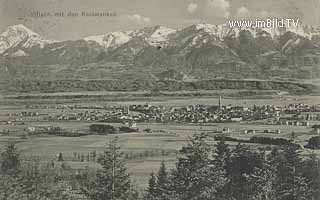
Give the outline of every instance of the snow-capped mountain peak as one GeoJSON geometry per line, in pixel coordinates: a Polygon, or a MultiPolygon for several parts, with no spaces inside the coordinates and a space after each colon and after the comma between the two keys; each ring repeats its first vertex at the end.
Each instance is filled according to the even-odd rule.
{"type": "MultiPolygon", "coordinates": [[[[146,44],[156,47],[164,47],[189,49],[209,43],[213,43],[217,44],[229,38],[233,38],[237,39],[242,31],[245,31],[254,38],[259,37],[270,37],[274,40],[283,35],[287,32],[291,32],[297,35],[310,40],[313,38],[320,38],[320,29],[309,26],[302,26],[295,28],[231,28],[225,25],[215,25],[204,23],[200,23],[177,30],[159,25],[131,31],[117,31],[95,36],[89,36],[82,39],[86,41],[94,41],[106,49],[113,50],[132,41],[128,46],[143,42],[146,44]]],[[[40,35],[21,24],[8,27],[0,36],[0,54],[5,55],[11,55],[16,52],[15,56],[25,56],[29,54],[28,48],[35,47],[43,48],[47,44],[53,43],[54,41],[45,40],[40,35]]],[[[296,44],[301,40],[297,40],[296,44]]]]}
{"type": "Polygon", "coordinates": [[[146,41],[152,46],[158,46],[165,45],[165,44],[168,40],[169,35],[175,33],[176,31],[177,30],[161,26],[157,26],[152,34],[148,37],[147,37],[146,41]]]}
{"type": "Polygon", "coordinates": [[[43,39],[40,35],[31,30],[25,26],[21,24],[17,25],[14,25],[7,28],[0,36],[0,54],[5,54],[7,50],[15,48],[17,48],[17,50],[21,48],[29,48],[38,45],[42,48],[45,44],[53,43],[55,41],[51,41],[43,39]]]}
{"type": "Polygon", "coordinates": [[[89,41],[94,41],[98,43],[106,48],[115,48],[120,46],[128,42],[132,39],[138,37],[142,37],[152,46],[157,46],[162,44],[166,42],[168,38],[168,36],[176,31],[177,30],[161,26],[155,26],[133,31],[126,31],[110,32],[102,35],[92,36],[85,37],[84,40],[89,41]]]}
{"type": "Polygon", "coordinates": [[[89,36],[84,38],[85,41],[94,41],[103,46],[106,48],[113,48],[118,47],[123,44],[127,43],[132,37],[131,35],[132,31],[119,31],[117,32],[111,32],[106,34],[94,36],[89,36]]]}
{"type": "Polygon", "coordinates": [[[21,24],[17,24],[19,25],[15,25],[8,27],[6,31],[1,34],[1,36],[6,37],[13,36],[11,35],[17,34],[21,34],[31,36],[39,36],[39,35],[25,26],[21,24]]]}

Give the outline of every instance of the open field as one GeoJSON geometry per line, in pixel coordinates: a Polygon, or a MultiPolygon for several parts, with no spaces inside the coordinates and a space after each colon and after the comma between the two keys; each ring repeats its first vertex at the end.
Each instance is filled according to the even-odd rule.
{"type": "Polygon", "coordinates": [[[148,102],[159,105],[168,105],[172,106],[181,105],[203,104],[208,105],[216,105],[220,96],[223,96],[223,104],[242,105],[262,105],[267,104],[280,106],[299,102],[299,103],[314,104],[320,102],[320,95],[289,95],[286,91],[274,90],[240,90],[224,89],[222,90],[208,90],[186,91],[163,91],[155,94],[149,91],[122,92],[104,91],[68,92],[46,93],[4,93],[0,94],[0,109],[19,107],[32,104],[46,105],[73,104],[98,105],[139,104],[148,102]]]}

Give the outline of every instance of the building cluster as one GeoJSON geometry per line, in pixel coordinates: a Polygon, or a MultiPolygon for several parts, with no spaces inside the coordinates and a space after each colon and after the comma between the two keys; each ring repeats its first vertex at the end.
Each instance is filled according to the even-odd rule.
{"type": "Polygon", "coordinates": [[[229,129],[231,128],[225,127],[223,128],[216,128],[218,129],[212,132],[213,133],[225,134],[242,135],[253,135],[257,133],[264,134],[281,134],[281,130],[279,129],[266,129],[262,130],[258,129],[252,129],[234,130],[229,129]]]}
{"type": "Polygon", "coordinates": [[[310,126],[313,121],[320,121],[320,107],[319,105],[315,105],[299,104],[291,104],[289,105],[284,107],[282,111],[283,115],[281,117],[277,118],[277,122],[276,123],[280,125],[295,126],[310,126]]]}
{"type": "Polygon", "coordinates": [[[114,123],[138,122],[151,123],[166,123],[170,122],[179,123],[225,123],[230,122],[253,121],[261,120],[278,117],[280,114],[281,110],[275,106],[266,105],[260,106],[254,106],[250,108],[242,106],[222,105],[222,101],[220,97],[218,105],[195,105],[181,106],[167,107],[160,105],[153,105],[147,104],[137,105],[121,106],[105,109],[102,108],[85,110],[84,108],[73,108],[66,111],[66,109],[61,113],[54,116],[47,116],[45,120],[52,121],[94,121],[114,123]]]}
{"type": "Polygon", "coordinates": [[[161,105],[140,104],[136,105],[120,106],[93,106],[77,105],[57,107],[54,114],[40,114],[36,112],[23,112],[11,115],[11,117],[15,116],[17,119],[23,117],[28,119],[36,116],[39,117],[44,121],[85,121],[94,122],[117,123],[124,123],[130,127],[135,126],[135,123],[215,123],[246,122],[250,122],[262,120],[266,123],[293,126],[309,126],[311,121],[320,121],[320,105],[296,104],[290,104],[283,107],[279,107],[272,105],[262,105],[249,107],[230,105],[223,105],[221,97],[220,97],[217,105],[199,105],[173,106],[169,107],[161,105]]]}
{"type": "Polygon", "coordinates": [[[246,107],[242,106],[222,105],[222,100],[220,96],[219,100],[218,105],[193,105],[167,108],[163,106],[139,105],[133,105],[129,106],[129,111],[137,112],[143,114],[141,118],[142,122],[158,122],[163,123],[167,122],[184,123],[224,123],[231,122],[252,121],[261,120],[276,117],[280,115],[280,111],[277,107],[268,105],[264,106],[255,106],[251,108],[246,107]]]}
{"type": "Polygon", "coordinates": [[[294,104],[290,104],[284,107],[283,109],[284,113],[289,114],[299,114],[305,112],[319,112],[320,114],[320,105],[313,105],[298,103],[294,104]]]}
{"type": "Polygon", "coordinates": [[[14,113],[8,113],[7,116],[11,117],[15,116],[16,117],[30,117],[39,116],[39,112],[30,112],[22,111],[24,112],[14,113]]]}
{"type": "Polygon", "coordinates": [[[44,118],[47,121],[97,121],[110,120],[112,119],[120,122],[119,119],[120,119],[127,115],[127,113],[123,112],[126,110],[121,107],[115,107],[112,109],[106,109],[89,108],[85,109],[81,107],[81,108],[77,109],[72,107],[72,108],[65,109],[67,108],[61,109],[61,113],[52,116],[48,116],[44,118]]]}
{"type": "Polygon", "coordinates": [[[60,127],[48,125],[38,125],[36,126],[31,126],[27,128],[27,132],[30,133],[46,133],[51,132],[49,133],[54,133],[62,131],[62,129],[60,127]]]}

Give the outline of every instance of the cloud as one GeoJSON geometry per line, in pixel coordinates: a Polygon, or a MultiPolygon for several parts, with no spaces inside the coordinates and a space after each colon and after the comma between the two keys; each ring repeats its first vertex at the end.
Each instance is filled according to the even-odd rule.
{"type": "Polygon", "coordinates": [[[134,23],[139,24],[149,24],[151,23],[151,19],[149,17],[145,17],[138,14],[134,14],[132,15],[127,15],[127,18],[134,23]]]}
{"type": "Polygon", "coordinates": [[[258,13],[259,17],[266,18],[271,16],[271,15],[268,11],[262,10],[264,11],[261,11],[258,13]]]}
{"type": "Polygon", "coordinates": [[[260,18],[264,19],[269,18],[277,18],[281,16],[277,14],[276,13],[264,10],[261,10],[263,11],[259,11],[257,14],[257,17],[260,18]]]}
{"type": "Polygon", "coordinates": [[[243,18],[241,19],[245,18],[249,18],[251,16],[251,12],[245,7],[243,6],[239,8],[238,8],[236,13],[236,17],[243,18]]]}
{"type": "Polygon", "coordinates": [[[230,5],[229,1],[225,0],[208,0],[208,8],[209,8],[214,10],[211,12],[215,12],[218,16],[223,16],[221,17],[225,18],[229,17],[230,13],[229,11],[230,7],[230,5]]]}
{"type": "Polygon", "coordinates": [[[198,4],[196,3],[190,3],[187,8],[188,12],[192,14],[193,13],[198,9],[198,4]]]}

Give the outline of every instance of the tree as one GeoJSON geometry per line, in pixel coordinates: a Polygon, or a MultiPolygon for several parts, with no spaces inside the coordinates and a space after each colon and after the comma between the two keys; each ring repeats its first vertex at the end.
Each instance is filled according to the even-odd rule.
{"type": "Polygon", "coordinates": [[[6,148],[0,155],[0,163],[1,169],[0,173],[10,175],[17,175],[20,165],[20,155],[16,147],[15,148],[15,144],[9,144],[6,148]]]}
{"type": "Polygon", "coordinates": [[[150,200],[171,200],[170,193],[170,186],[169,175],[166,169],[165,163],[163,161],[160,166],[159,170],[157,174],[151,173],[149,181],[149,185],[147,191],[147,199],[150,200]]]}
{"type": "Polygon", "coordinates": [[[62,153],[60,151],[58,158],[58,162],[63,162],[64,161],[62,153]]]}
{"type": "Polygon", "coordinates": [[[222,175],[223,173],[213,165],[210,157],[211,147],[206,143],[207,135],[205,134],[201,134],[199,135],[195,135],[187,146],[183,147],[181,151],[182,157],[179,158],[175,168],[172,172],[171,178],[172,186],[171,186],[174,191],[175,196],[179,199],[184,200],[204,200],[215,199],[219,190],[225,183],[225,179],[222,175]]]}
{"type": "Polygon", "coordinates": [[[84,154],[82,153],[80,158],[80,162],[84,162],[84,154]]]}
{"type": "Polygon", "coordinates": [[[241,144],[238,144],[235,149],[231,153],[230,160],[227,164],[227,176],[229,180],[227,187],[228,192],[231,199],[250,199],[255,194],[254,187],[254,183],[249,177],[254,174],[256,168],[261,168],[262,162],[259,156],[256,152],[250,150],[249,147],[241,144]]]}
{"type": "Polygon", "coordinates": [[[146,198],[148,200],[156,200],[157,196],[157,180],[155,174],[152,172],[149,179],[146,198]]]}
{"type": "Polygon", "coordinates": [[[225,143],[225,141],[222,137],[222,139],[218,141],[219,142],[215,145],[214,154],[213,153],[214,160],[217,166],[224,168],[230,157],[231,153],[229,147],[229,145],[225,143]]]}
{"type": "Polygon", "coordinates": [[[317,136],[310,138],[307,145],[306,146],[307,148],[316,149],[320,149],[320,136],[317,136]]]}
{"type": "Polygon", "coordinates": [[[91,199],[98,200],[126,200],[130,197],[131,185],[130,181],[130,177],[125,166],[124,160],[122,158],[122,152],[120,152],[120,148],[117,144],[117,138],[110,140],[107,148],[104,152],[104,154],[99,157],[98,162],[103,168],[97,172],[95,179],[91,184],[95,184],[87,190],[87,194],[91,199]]]}
{"type": "Polygon", "coordinates": [[[307,179],[303,176],[303,172],[302,167],[303,163],[299,155],[300,151],[296,145],[287,145],[279,155],[277,155],[281,157],[277,158],[276,167],[277,184],[276,193],[278,200],[305,200],[310,199],[311,193],[310,189],[307,184],[307,179]]]}
{"type": "Polygon", "coordinates": [[[297,137],[295,132],[293,130],[290,137],[290,141],[293,142],[296,138],[297,137]]]}
{"type": "Polygon", "coordinates": [[[252,191],[254,191],[252,194],[251,199],[254,200],[258,199],[261,200],[276,200],[275,189],[276,185],[275,168],[270,161],[270,160],[267,159],[266,155],[265,150],[260,150],[260,154],[259,155],[261,160],[263,161],[261,166],[260,167],[256,166],[253,172],[253,173],[248,176],[248,180],[252,187],[252,191]]]}
{"type": "Polygon", "coordinates": [[[220,172],[221,174],[220,173],[221,178],[224,178],[225,185],[222,187],[217,191],[217,195],[219,199],[225,199],[230,193],[228,190],[227,186],[227,182],[229,182],[229,180],[227,176],[227,165],[230,161],[231,151],[230,153],[229,145],[224,142],[226,141],[222,138],[223,139],[219,140],[215,147],[213,151],[213,163],[216,168],[216,170],[220,172]]]}
{"type": "Polygon", "coordinates": [[[169,191],[170,187],[169,184],[170,182],[168,177],[168,173],[166,169],[165,163],[163,162],[162,162],[159,170],[157,175],[156,190],[157,195],[157,199],[162,200],[169,200],[169,191]]]}
{"type": "Polygon", "coordinates": [[[303,167],[304,165],[303,172],[303,176],[306,177],[308,185],[308,186],[311,190],[312,195],[314,199],[315,200],[320,200],[320,165],[319,158],[318,160],[315,153],[312,153],[304,162],[303,167]]]}
{"type": "Polygon", "coordinates": [[[92,159],[95,163],[96,159],[97,153],[98,152],[94,151],[92,153],[92,159]]]}

